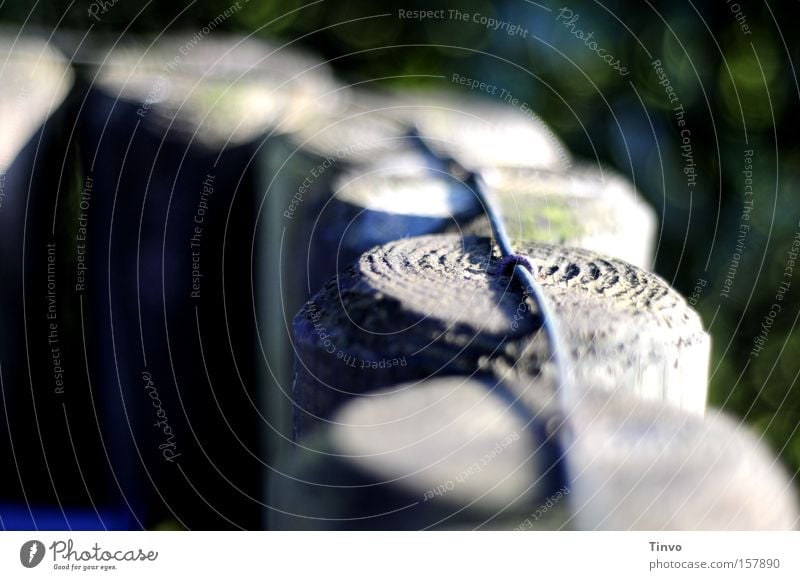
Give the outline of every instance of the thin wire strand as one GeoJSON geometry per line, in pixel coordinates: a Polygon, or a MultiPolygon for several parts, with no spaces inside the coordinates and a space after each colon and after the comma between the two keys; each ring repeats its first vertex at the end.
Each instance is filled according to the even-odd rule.
{"type": "MultiPolygon", "coordinates": [[[[532,271],[520,260],[515,263],[512,275],[524,288],[527,294],[534,302],[539,312],[551,351],[551,358],[555,364],[557,375],[557,394],[561,402],[562,411],[568,414],[571,397],[571,376],[569,360],[569,350],[564,342],[557,317],[550,303],[544,294],[532,271]]],[[[427,143],[415,129],[408,133],[413,143],[425,156],[431,168],[457,177],[460,175],[463,182],[470,187],[483,207],[493,233],[494,239],[503,258],[516,257],[525,258],[515,253],[501,215],[496,208],[484,181],[480,175],[465,168],[453,159],[440,155],[431,149],[427,143]]]]}

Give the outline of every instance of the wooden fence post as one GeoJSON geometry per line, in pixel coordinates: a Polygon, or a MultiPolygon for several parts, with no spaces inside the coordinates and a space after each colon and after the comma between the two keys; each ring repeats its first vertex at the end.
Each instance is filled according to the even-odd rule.
{"type": "Polygon", "coordinates": [[[558,393],[536,312],[520,295],[515,283],[496,272],[497,260],[488,239],[440,235],[401,240],[373,250],[310,301],[296,319],[296,432],[300,441],[296,459],[287,466],[292,478],[273,482],[276,527],[388,528],[401,527],[479,527],[609,529],[791,529],[799,513],[789,479],[748,431],[713,410],[704,418],[709,342],[696,313],[660,278],[624,262],[581,250],[537,244],[519,244],[519,251],[530,259],[559,319],[574,362],[571,392],[558,393]],[[301,497],[318,492],[317,500],[307,512],[301,497]]]}
{"type": "MultiPolygon", "coordinates": [[[[497,201],[509,234],[515,240],[548,243],[583,248],[626,261],[643,269],[651,269],[656,235],[656,215],[630,181],[612,169],[601,165],[575,161],[567,171],[525,167],[488,167],[481,172],[488,189],[497,201]]],[[[488,222],[481,215],[475,223],[466,225],[465,232],[489,236],[491,232],[488,222]]]]}
{"type": "MultiPolygon", "coordinates": [[[[323,282],[344,269],[373,247],[404,237],[434,233],[459,233],[491,236],[491,229],[473,191],[455,177],[427,170],[424,166],[386,167],[367,165],[346,171],[332,183],[333,193],[314,218],[314,236],[308,238],[304,255],[312,287],[320,288],[323,282]]],[[[567,171],[526,167],[488,167],[480,171],[498,202],[514,240],[544,242],[584,248],[622,259],[648,269],[652,263],[655,232],[654,212],[640,199],[630,183],[609,169],[582,164],[567,171]]]]}
{"type": "Polygon", "coordinates": [[[94,421],[91,395],[83,378],[80,318],[72,309],[71,289],[76,283],[79,246],[75,231],[57,219],[77,209],[69,199],[83,188],[79,161],[70,137],[82,91],[65,57],[44,40],[0,29],[0,128],[0,267],[3,271],[0,286],[0,376],[2,391],[0,415],[5,426],[0,430],[0,460],[5,469],[0,485],[0,517],[6,526],[24,528],[48,525],[62,529],[88,527],[128,528],[131,518],[109,484],[106,464],[96,459],[103,451],[94,421]],[[13,511],[14,504],[25,506],[20,517],[5,512],[6,506],[13,511]],[[86,485],[94,491],[89,498],[86,485]],[[97,511],[90,509],[94,500],[97,511]]]}
{"type": "Polygon", "coordinates": [[[564,498],[562,469],[555,465],[560,452],[548,436],[545,416],[532,417],[525,410],[510,406],[507,391],[490,378],[446,377],[392,386],[349,401],[335,414],[331,423],[297,448],[285,480],[275,479],[271,500],[275,508],[271,525],[278,529],[346,529],[497,528],[518,526],[521,514],[532,513],[537,505],[549,505],[537,519],[536,527],[557,527],[565,522],[564,505],[554,505],[564,498]]]}
{"type": "Polygon", "coordinates": [[[326,529],[422,529],[739,530],[792,530],[798,515],[798,507],[789,477],[748,429],[714,410],[705,418],[666,405],[626,395],[586,391],[563,422],[515,405],[501,382],[453,377],[396,385],[347,402],[317,434],[305,441],[288,467],[292,482],[275,480],[273,526],[277,528],[326,529]]]}
{"type": "Polygon", "coordinates": [[[168,515],[191,528],[260,527],[263,507],[271,506],[273,528],[372,528],[790,529],[799,512],[787,479],[761,446],[728,419],[705,411],[710,342],[696,313],[663,280],[648,272],[656,221],[627,180],[602,167],[576,162],[538,116],[452,93],[368,94],[341,87],[318,60],[251,40],[167,36],[154,44],[127,43],[112,50],[99,45],[78,51],[79,82],[64,59],[43,43],[25,40],[13,46],[0,35],[3,83],[21,90],[0,95],[0,120],[8,134],[0,145],[0,261],[12,283],[0,285],[0,401],[18,442],[47,422],[39,447],[49,456],[20,457],[0,437],[0,460],[21,465],[25,480],[0,482],[0,501],[23,490],[49,503],[82,502],[86,491],[109,504],[127,504],[121,526],[152,525],[168,515]],[[471,191],[450,171],[431,171],[431,160],[410,142],[412,128],[438,154],[479,175],[500,206],[518,251],[528,257],[556,312],[573,364],[569,393],[559,392],[538,308],[499,267],[490,227],[471,191]],[[99,416],[96,431],[69,421],[83,407],[99,416]],[[78,465],[88,452],[108,461],[78,465]],[[31,484],[36,469],[50,475],[31,484]],[[290,436],[299,447],[286,453],[290,436]]]}
{"type": "Polygon", "coordinates": [[[632,530],[793,530],[800,513],[791,480],[765,447],[746,425],[739,424],[718,410],[709,410],[705,417],[685,413],[671,406],[629,397],[589,391],[573,408],[566,455],[572,490],[570,495],[573,525],[579,529],[632,530]]]}
{"type": "Polygon", "coordinates": [[[426,179],[427,159],[414,148],[408,134],[415,126],[425,131],[433,147],[469,166],[477,162],[498,164],[501,157],[533,167],[565,168],[570,160],[565,147],[537,117],[509,110],[490,101],[473,101],[453,92],[433,95],[427,103],[411,93],[374,93],[341,87],[330,90],[320,102],[327,105],[306,116],[304,124],[293,124],[287,133],[274,141],[261,181],[265,195],[263,235],[257,245],[268,249],[263,261],[259,314],[264,358],[268,371],[263,378],[270,387],[269,421],[282,436],[291,437],[288,385],[292,383],[290,326],[293,315],[337,270],[337,264],[343,268],[371,247],[409,235],[446,231],[476,216],[479,210],[471,199],[458,193],[443,193],[437,179],[426,179]],[[405,213],[386,203],[398,187],[407,195],[413,191],[418,208],[405,213]],[[431,198],[424,195],[432,190],[447,197],[452,207],[443,202],[437,209],[430,210],[431,198]],[[354,177],[366,174],[363,193],[342,184],[354,177]],[[378,199],[367,191],[374,184],[386,195],[378,199]],[[386,184],[396,176],[405,183],[386,184]],[[448,213],[455,210],[455,223],[448,213]]]}
{"type": "MultiPolygon", "coordinates": [[[[329,276],[309,267],[308,254],[319,243],[314,237],[317,216],[331,194],[331,183],[341,171],[355,163],[394,157],[404,151],[397,137],[403,133],[399,124],[381,114],[362,109],[352,91],[323,84],[325,90],[319,90],[317,100],[304,103],[302,123],[279,123],[276,128],[279,134],[270,138],[267,155],[259,165],[257,178],[261,197],[258,230],[254,246],[258,262],[255,285],[260,290],[256,297],[259,326],[258,353],[262,370],[260,381],[265,387],[264,413],[271,430],[268,443],[273,456],[280,456],[291,437],[290,407],[292,375],[291,323],[295,313],[329,276]]],[[[297,75],[306,72],[299,68],[297,75]]]]}
{"type": "MultiPolygon", "coordinates": [[[[512,407],[525,409],[536,433],[548,432],[564,413],[555,390],[553,370],[535,307],[522,295],[515,282],[495,271],[499,261],[488,238],[435,235],[400,240],[373,250],[329,284],[301,310],[295,320],[296,375],[295,380],[295,433],[303,447],[311,446],[298,460],[315,474],[314,445],[322,445],[317,451],[345,456],[336,460],[350,464],[342,473],[359,472],[360,482],[380,482],[399,501],[407,498],[408,489],[397,490],[375,476],[387,474],[370,468],[365,477],[363,460],[348,460],[354,439],[346,437],[348,408],[370,409],[372,396],[389,401],[376,409],[409,407],[397,402],[406,389],[419,393],[421,407],[430,395],[424,388],[397,385],[429,382],[450,374],[502,383],[509,417],[513,415],[512,407]]],[[[584,394],[607,393],[660,403],[690,417],[702,417],[705,405],[709,341],[696,314],[674,290],[656,276],[627,263],[580,249],[525,243],[517,250],[533,261],[538,278],[561,321],[562,332],[574,360],[575,396],[580,400],[584,394]]],[[[284,479],[274,482],[274,496],[289,502],[280,509],[301,509],[292,503],[291,481],[284,479]]],[[[390,423],[378,417],[372,422],[400,436],[390,423]]],[[[293,526],[297,520],[275,516],[277,525],[293,526]]],[[[397,476],[408,480],[402,463],[393,466],[397,476]]],[[[546,493],[557,493],[558,483],[545,486],[546,493]]],[[[298,479],[313,482],[302,469],[298,479]]],[[[401,412],[393,417],[401,423],[407,419],[401,412]]],[[[381,436],[363,438],[380,444],[381,436]]],[[[435,510],[420,519],[442,515],[435,510]]],[[[374,494],[369,496],[373,506],[379,503],[374,494]]],[[[339,491],[326,486],[326,495],[339,491]]],[[[352,506],[353,496],[342,503],[352,506]]]]}
{"type": "Polygon", "coordinates": [[[88,359],[94,385],[100,394],[116,440],[132,441],[133,450],[126,459],[132,473],[122,481],[129,488],[142,490],[145,497],[139,518],[149,527],[166,518],[189,528],[262,528],[264,483],[270,461],[259,372],[253,280],[262,276],[257,218],[259,199],[257,172],[268,156],[271,143],[265,136],[281,121],[298,122],[298,103],[314,102],[319,90],[327,90],[325,68],[320,82],[298,77],[298,67],[313,68],[319,61],[251,39],[209,37],[195,43],[190,36],[168,35],[153,43],[126,39],[116,46],[99,42],[79,52],[76,60],[83,76],[91,86],[79,118],[79,142],[86,174],[93,184],[91,210],[86,212],[87,252],[86,296],[93,306],[87,315],[88,359]]]}
{"type": "Polygon", "coordinates": [[[571,165],[571,155],[562,142],[540,118],[530,110],[525,112],[490,99],[476,98],[473,94],[459,91],[406,91],[387,95],[383,101],[372,106],[381,106],[405,125],[415,127],[437,154],[453,158],[468,170],[477,171],[488,167],[513,166],[533,168],[566,169],[571,165]]]}
{"type": "MultiPolygon", "coordinates": [[[[358,264],[330,283],[300,311],[295,320],[296,381],[295,394],[296,434],[303,435],[307,424],[324,418],[347,397],[400,382],[427,378],[437,373],[466,374],[482,371],[517,379],[523,385],[543,373],[548,374],[548,345],[539,331],[536,310],[508,278],[491,275],[498,262],[489,239],[444,235],[416,237],[388,244],[363,256],[358,264]]],[[[539,270],[539,278],[563,320],[565,337],[577,362],[577,381],[608,391],[626,388],[645,398],[664,401],[700,414],[705,406],[709,341],[695,312],[658,277],[622,261],[581,250],[542,245],[520,244],[520,251],[529,255],[539,270]]],[[[533,407],[550,406],[551,389],[527,390],[533,407]]]]}

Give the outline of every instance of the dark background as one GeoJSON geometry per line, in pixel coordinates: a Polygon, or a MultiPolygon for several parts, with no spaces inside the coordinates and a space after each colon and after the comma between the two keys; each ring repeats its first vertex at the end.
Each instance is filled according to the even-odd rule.
{"type": "MultiPolygon", "coordinates": [[[[582,2],[472,1],[437,3],[418,1],[351,2],[327,0],[311,5],[300,0],[277,2],[250,0],[213,32],[256,36],[301,45],[329,59],[342,79],[387,85],[455,87],[448,80],[454,72],[502,86],[539,113],[578,156],[601,159],[630,175],[662,220],[655,270],[687,296],[692,295],[713,340],[710,401],[758,428],[794,473],[800,468],[800,398],[796,384],[800,368],[800,341],[796,334],[800,270],[796,273],[759,357],[750,353],[784,275],[792,239],[800,230],[798,115],[799,86],[793,63],[800,62],[793,2],[582,2]],[[454,8],[514,23],[529,31],[525,39],[470,22],[398,20],[398,9],[404,10],[454,8]],[[671,106],[650,62],[660,59],[686,112],[697,178],[694,188],[687,187],[678,128],[671,106]],[[555,19],[562,6],[580,15],[575,28],[594,33],[594,39],[631,71],[623,79],[555,19]],[[753,207],[749,221],[742,222],[744,202],[744,150],[753,149],[753,207]],[[734,256],[741,222],[750,225],[728,297],[720,295],[734,256]]],[[[118,0],[95,19],[87,15],[92,2],[20,2],[0,0],[0,22],[32,32],[92,29],[92,34],[151,36],[161,32],[196,31],[232,5],[229,0],[179,2],[118,0]]]]}

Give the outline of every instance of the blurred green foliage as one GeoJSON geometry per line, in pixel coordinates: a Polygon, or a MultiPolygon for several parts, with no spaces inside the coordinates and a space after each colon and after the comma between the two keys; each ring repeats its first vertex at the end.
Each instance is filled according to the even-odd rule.
{"type": "MultiPolygon", "coordinates": [[[[706,281],[694,300],[713,338],[711,401],[759,428],[795,473],[800,467],[800,340],[796,332],[800,270],[795,270],[791,285],[762,352],[756,357],[750,353],[785,273],[791,240],[800,230],[800,144],[796,137],[800,92],[793,63],[800,63],[791,9],[777,2],[710,2],[640,3],[572,1],[568,3],[470,0],[436,3],[419,0],[370,2],[285,0],[240,2],[241,8],[218,30],[297,43],[331,59],[343,79],[398,85],[454,87],[445,78],[455,72],[501,85],[541,114],[577,155],[601,159],[631,176],[663,220],[655,270],[689,297],[700,279],[706,281]],[[453,8],[518,24],[528,31],[525,39],[470,22],[398,19],[398,10],[453,8]],[[687,186],[677,118],[651,63],[660,58],[685,113],[698,180],[694,187],[687,186]],[[625,63],[631,74],[622,78],[555,19],[563,5],[581,16],[575,27],[592,33],[598,44],[625,63]],[[744,222],[744,150],[754,150],[752,219],[744,222]],[[750,224],[728,298],[721,295],[743,222],[750,224]]],[[[150,35],[201,28],[232,4],[230,0],[171,2],[118,0],[96,19],[88,17],[92,2],[6,2],[0,3],[0,20],[43,30],[89,28],[95,33],[150,35]]]]}

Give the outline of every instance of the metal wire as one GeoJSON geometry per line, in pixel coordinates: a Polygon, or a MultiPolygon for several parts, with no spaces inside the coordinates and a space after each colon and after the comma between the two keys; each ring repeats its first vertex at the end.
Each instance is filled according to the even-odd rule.
{"type": "Polygon", "coordinates": [[[551,357],[557,370],[557,392],[562,402],[562,410],[568,413],[568,397],[572,392],[570,387],[571,373],[569,351],[562,337],[557,317],[535,277],[534,268],[528,258],[515,252],[501,216],[488,192],[485,182],[479,174],[468,170],[453,159],[436,153],[419,134],[415,129],[408,133],[415,147],[424,154],[431,169],[445,173],[459,179],[473,191],[484,210],[503,260],[496,273],[502,274],[513,264],[513,276],[523,287],[538,309],[551,351],[551,357]]]}

